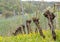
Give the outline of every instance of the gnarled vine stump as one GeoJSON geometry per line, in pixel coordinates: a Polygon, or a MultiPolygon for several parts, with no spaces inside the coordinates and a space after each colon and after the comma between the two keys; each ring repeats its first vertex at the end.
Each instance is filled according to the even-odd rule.
{"type": "Polygon", "coordinates": [[[31,25],[31,20],[26,20],[26,25],[28,33],[28,35],[31,31],[31,27],[30,23],[31,25]]]}
{"type": "Polygon", "coordinates": [[[48,24],[52,32],[52,36],[55,41],[56,39],[56,34],[54,28],[53,21],[55,17],[55,15],[48,10],[44,13],[44,15],[48,20],[48,24]]]}
{"type": "Polygon", "coordinates": [[[43,35],[42,28],[40,26],[39,19],[37,18],[33,18],[33,22],[35,23],[38,28],[40,35],[44,38],[46,37],[43,35]]]}

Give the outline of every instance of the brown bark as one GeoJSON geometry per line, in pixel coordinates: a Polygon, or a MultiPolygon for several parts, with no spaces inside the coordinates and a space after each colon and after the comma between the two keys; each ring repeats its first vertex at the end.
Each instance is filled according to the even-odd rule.
{"type": "Polygon", "coordinates": [[[31,25],[31,20],[27,20],[26,23],[26,28],[27,26],[28,35],[31,31],[31,28],[30,23],[31,25]]]}
{"type": "Polygon", "coordinates": [[[53,21],[49,21],[47,22],[51,25],[49,25],[52,32],[52,36],[55,41],[56,39],[56,35],[53,23],[53,21]]]}
{"type": "Polygon", "coordinates": [[[44,13],[44,15],[48,20],[48,24],[51,30],[53,39],[56,40],[56,34],[54,28],[53,21],[55,17],[55,15],[48,10],[44,13]]]}
{"type": "Polygon", "coordinates": [[[33,22],[35,23],[38,28],[40,34],[44,39],[45,37],[43,34],[42,29],[39,24],[39,19],[35,18],[33,18],[33,22]]]}
{"type": "Polygon", "coordinates": [[[22,34],[26,33],[25,32],[25,27],[26,26],[22,25],[16,29],[15,32],[14,34],[13,32],[13,35],[22,34]]]}

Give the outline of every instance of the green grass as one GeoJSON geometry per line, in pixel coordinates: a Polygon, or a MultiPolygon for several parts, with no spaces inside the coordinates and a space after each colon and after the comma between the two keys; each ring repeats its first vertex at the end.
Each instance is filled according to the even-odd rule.
{"type": "Polygon", "coordinates": [[[0,19],[0,34],[4,36],[5,36],[6,34],[7,36],[10,31],[10,35],[21,23],[22,25],[21,21],[22,23],[22,18],[19,16],[14,16],[16,17],[12,17],[7,19],[2,18],[4,19],[0,19]]]}
{"type": "MultiPolygon", "coordinates": [[[[6,19],[7,18],[0,18],[0,35],[5,36],[7,36],[12,35],[12,34],[16,29],[18,27],[22,24],[26,24],[25,23],[27,19],[33,19],[31,18],[35,15],[33,14],[28,14],[30,15],[26,15],[22,16],[24,15],[15,16],[11,17],[6,19]]],[[[32,21],[31,26],[33,28],[35,28],[35,25],[32,21]]],[[[44,27],[43,23],[44,25],[43,20],[42,18],[41,20],[43,21],[40,21],[42,26],[43,27],[44,27]]],[[[43,16],[39,17],[41,18],[43,16]]]]}
{"type": "Polygon", "coordinates": [[[39,33],[35,33],[25,34],[20,34],[16,36],[13,36],[7,37],[8,36],[4,37],[0,36],[0,42],[60,42],[60,30],[56,30],[56,34],[57,38],[56,41],[53,40],[50,30],[43,30],[43,32],[46,37],[45,39],[42,38],[39,33]]]}
{"type": "Polygon", "coordinates": [[[18,15],[20,16],[15,16],[8,18],[0,18],[0,35],[5,36],[10,35],[14,32],[16,28],[20,26],[21,24],[25,24],[26,20],[31,18],[30,14],[29,16],[25,15],[27,16],[23,15],[25,16],[21,15],[18,15]]]}

